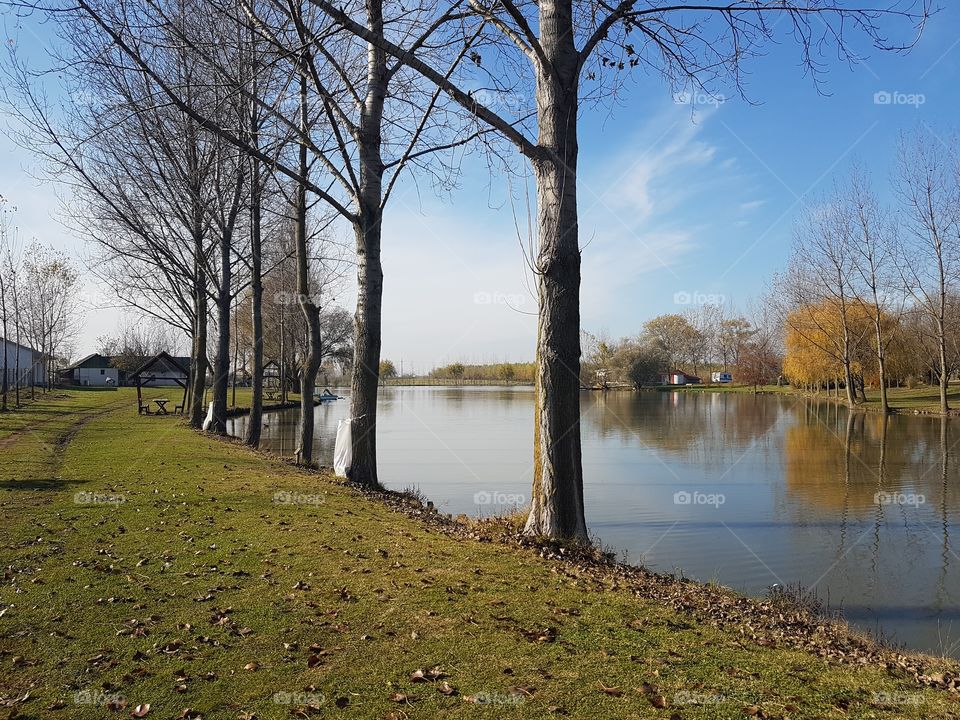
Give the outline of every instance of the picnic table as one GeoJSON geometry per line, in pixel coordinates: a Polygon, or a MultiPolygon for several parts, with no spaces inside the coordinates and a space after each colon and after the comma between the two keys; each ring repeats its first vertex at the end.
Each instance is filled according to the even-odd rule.
{"type": "Polygon", "coordinates": [[[157,398],[153,400],[157,404],[157,409],[156,414],[169,414],[165,407],[169,400],[170,399],[162,398],[157,398]]]}

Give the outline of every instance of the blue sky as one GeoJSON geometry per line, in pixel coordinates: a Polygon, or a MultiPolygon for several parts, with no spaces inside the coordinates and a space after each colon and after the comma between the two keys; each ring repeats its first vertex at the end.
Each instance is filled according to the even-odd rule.
{"type": "MultiPolygon", "coordinates": [[[[618,107],[586,109],[581,119],[579,191],[583,253],[583,327],[617,336],[637,333],[645,320],[657,314],[684,310],[675,300],[713,296],[742,309],[787,259],[792,225],[804,203],[811,203],[856,161],[872,173],[878,191],[885,196],[898,134],[923,122],[945,137],[960,111],[960,7],[953,3],[933,18],[918,46],[905,56],[869,50],[866,60],[853,68],[836,59],[829,63],[820,95],[800,66],[797,47],[785,42],[747,65],[746,86],[753,106],[720,87],[724,102],[677,103],[670,89],[657,78],[639,76],[628,87],[618,107]],[[876,103],[876,93],[893,93],[890,104],[876,103]],[[922,103],[906,104],[907,95],[920,96],[922,103]]],[[[506,201],[510,190],[519,195],[525,180],[490,177],[482,161],[468,159],[460,186],[449,199],[435,199],[426,186],[405,185],[391,201],[384,229],[384,356],[419,371],[441,362],[524,360],[532,358],[536,308],[516,231],[514,206],[525,229],[526,209],[506,201]]],[[[21,237],[40,237],[81,258],[85,253],[83,238],[74,238],[57,222],[56,188],[38,185],[25,173],[33,161],[5,138],[0,138],[0,193],[17,205],[21,237]]],[[[86,289],[85,327],[75,353],[91,351],[96,337],[114,330],[121,313],[100,307],[102,294],[92,285],[86,289]]],[[[354,295],[348,287],[340,300],[349,307],[354,295]]]]}

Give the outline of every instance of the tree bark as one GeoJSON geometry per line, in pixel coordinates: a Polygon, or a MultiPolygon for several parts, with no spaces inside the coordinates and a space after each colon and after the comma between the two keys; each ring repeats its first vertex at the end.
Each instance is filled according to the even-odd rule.
{"type": "Polygon", "coordinates": [[[946,352],[946,345],[945,332],[943,328],[943,324],[941,321],[939,332],[938,344],[939,364],[939,386],[940,410],[942,415],[947,415],[949,412],[949,405],[947,397],[948,390],[949,374],[946,352]]]}
{"type": "MultiPolygon", "coordinates": [[[[351,481],[369,488],[379,488],[376,451],[376,427],[380,361],[383,275],[381,260],[381,230],[383,191],[382,178],[384,169],[381,151],[382,122],[386,90],[386,53],[376,45],[368,43],[367,95],[360,113],[358,147],[360,166],[358,208],[355,230],[358,276],[358,290],[356,311],[354,317],[354,360],[351,375],[351,417],[352,461],[348,475],[351,481]]],[[[379,37],[383,35],[382,0],[367,0],[367,27],[379,37]]]]}
{"type": "MultiPolygon", "coordinates": [[[[307,231],[306,187],[301,183],[296,189],[295,212],[295,234],[298,300],[307,325],[307,354],[303,361],[300,377],[300,401],[301,407],[299,433],[298,460],[305,465],[311,465],[313,458],[314,414],[313,396],[321,358],[321,336],[319,308],[311,292],[309,277],[309,265],[307,231]]],[[[300,119],[302,136],[299,149],[299,168],[301,177],[306,178],[309,170],[307,162],[307,136],[309,132],[307,113],[307,95],[306,62],[303,63],[300,80],[300,119]]]]}
{"type": "MultiPolygon", "coordinates": [[[[2,389],[2,411],[8,410],[8,394],[9,390],[8,371],[8,355],[7,351],[9,340],[7,316],[8,312],[6,298],[6,287],[4,281],[0,278],[0,311],[3,315],[3,324],[2,322],[4,348],[3,346],[2,389]]],[[[18,356],[20,351],[19,346],[16,350],[18,356]]],[[[0,274],[5,270],[0,266],[0,274]]]]}
{"type": "Polygon", "coordinates": [[[253,345],[252,350],[252,401],[244,441],[248,446],[255,447],[259,445],[262,423],[264,346],[262,304],[263,293],[261,219],[261,194],[259,161],[254,158],[251,162],[251,210],[250,215],[251,229],[251,316],[253,345]]]}
{"type": "Polygon", "coordinates": [[[220,244],[220,279],[217,297],[217,322],[218,326],[217,347],[214,363],[213,424],[211,429],[218,434],[226,434],[227,397],[229,386],[231,300],[230,292],[231,280],[230,253],[230,234],[224,231],[220,244]]]}
{"type": "Polygon", "coordinates": [[[537,188],[539,249],[537,260],[539,302],[534,467],[531,507],[525,530],[531,534],[588,542],[584,511],[580,427],[579,379],[580,359],[580,258],[576,191],[577,171],[577,118],[579,57],[573,42],[572,3],[568,0],[544,0],[540,5],[541,43],[550,67],[537,67],[538,146],[548,152],[532,161],[537,188]]]}
{"type": "Polygon", "coordinates": [[[194,251],[195,255],[194,300],[195,313],[191,355],[190,400],[190,425],[195,428],[201,428],[204,420],[204,393],[207,368],[206,357],[207,329],[207,298],[206,275],[202,259],[202,236],[195,238],[194,251]]]}

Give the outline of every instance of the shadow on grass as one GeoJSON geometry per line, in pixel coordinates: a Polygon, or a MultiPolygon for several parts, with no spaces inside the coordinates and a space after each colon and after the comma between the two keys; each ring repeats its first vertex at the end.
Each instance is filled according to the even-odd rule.
{"type": "Polygon", "coordinates": [[[32,479],[28,480],[10,479],[4,479],[0,480],[0,490],[25,491],[62,491],[83,484],[79,481],[56,478],[49,479],[32,479]]]}

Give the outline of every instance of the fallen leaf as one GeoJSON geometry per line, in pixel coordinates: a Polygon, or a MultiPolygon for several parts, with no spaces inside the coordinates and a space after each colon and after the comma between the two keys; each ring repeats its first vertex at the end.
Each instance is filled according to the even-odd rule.
{"type": "Polygon", "coordinates": [[[605,686],[602,682],[598,682],[598,690],[603,693],[615,697],[620,697],[623,695],[623,691],[616,687],[611,687],[605,686]]]}

